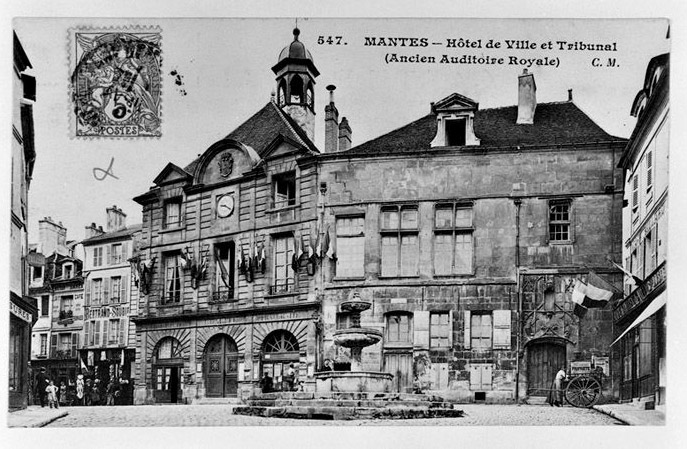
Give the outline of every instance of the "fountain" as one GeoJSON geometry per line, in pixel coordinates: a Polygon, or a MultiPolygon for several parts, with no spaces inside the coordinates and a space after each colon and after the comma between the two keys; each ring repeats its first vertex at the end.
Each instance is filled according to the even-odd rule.
{"type": "Polygon", "coordinates": [[[376,329],[360,327],[360,314],[371,307],[372,303],[361,299],[359,293],[355,292],[352,299],[344,302],[340,306],[340,311],[351,313],[351,323],[348,329],[340,329],[334,332],[334,343],[338,346],[349,348],[351,352],[351,366],[350,371],[326,371],[315,374],[317,392],[388,392],[391,386],[392,374],[362,370],[362,349],[382,341],[382,332],[376,329]]]}

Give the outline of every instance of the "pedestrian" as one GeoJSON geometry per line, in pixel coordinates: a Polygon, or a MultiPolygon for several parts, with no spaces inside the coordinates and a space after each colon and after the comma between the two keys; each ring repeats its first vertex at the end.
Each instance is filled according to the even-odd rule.
{"type": "Polygon", "coordinates": [[[84,378],[83,374],[78,374],[77,376],[76,387],[77,404],[82,405],[84,404],[84,378]]]}
{"type": "Polygon", "coordinates": [[[46,375],[46,368],[42,367],[36,377],[35,386],[36,393],[40,401],[41,407],[45,407],[46,401],[46,387],[48,386],[49,382],[46,375]]]}
{"type": "Polygon", "coordinates": [[[64,407],[67,403],[67,387],[64,381],[62,381],[59,388],[59,392],[58,403],[64,407]]]}
{"type": "Polygon", "coordinates": [[[86,380],[84,388],[84,397],[83,404],[87,406],[91,406],[92,404],[92,381],[90,378],[86,380]]]}
{"type": "Polygon", "coordinates": [[[100,387],[99,385],[100,381],[99,379],[95,379],[93,385],[91,393],[91,400],[93,405],[100,405],[100,387]]]}
{"type": "Polygon", "coordinates": [[[273,380],[272,378],[266,370],[263,377],[260,381],[260,385],[262,393],[269,393],[273,391],[273,380]]]}
{"type": "Polygon", "coordinates": [[[563,404],[563,384],[566,378],[566,374],[563,366],[557,373],[554,379],[553,384],[553,396],[551,405],[559,407],[563,404]]]}
{"type": "Polygon", "coordinates": [[[49,405],[50,408],[59,408],[57,394],[59,390],[57,386],[56,387],[51,379],[48,386],[45,390],[46,391],[49,405]]]}
{"type": "Polygon", "coordinates": [[[294,365],[293,363],[290,363],[289,368],[288,367],[286,378],[289,391],[294,391],[294,388],[296,384],[296,374],[295,370],[294,365]]]}
{"type": "Polygon", "coordinates": [[[115,400],[117,389],[116,385],[114,380],[111,380],[108,384],[106,390],[106,405],[111,406],[115,405],[115,400]]]}

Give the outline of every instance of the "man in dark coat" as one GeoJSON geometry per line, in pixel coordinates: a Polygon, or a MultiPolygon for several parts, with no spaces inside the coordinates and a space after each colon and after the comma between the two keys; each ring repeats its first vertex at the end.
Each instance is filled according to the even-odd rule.
{"type": "Polygon", "coordinates": [[[34,387],[37,395],[40,401],[41,407],[45,407],[46,401],[46,389],[49,383],[48,379],[46,375],[46,370],[43,366],[40,371],[36,376],[35,386],[34,387]]]}

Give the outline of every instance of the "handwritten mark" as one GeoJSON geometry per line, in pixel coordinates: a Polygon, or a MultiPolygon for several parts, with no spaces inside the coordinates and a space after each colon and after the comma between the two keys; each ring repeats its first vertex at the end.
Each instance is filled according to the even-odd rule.
{"type": "Polygon", "coordinates": [[[107,176],[110,176],[116,179],[120,179],[112,173],[112,168],[114,161],[114,157],[112,157],[109,165],[106,171],[100,168],[93,168],[93,175],[95,179],[99,181],[103,181],[107,176]],[[95,173],[98,172],[102,173],[102,177],[97,177],[99,176],[95,173]]]}

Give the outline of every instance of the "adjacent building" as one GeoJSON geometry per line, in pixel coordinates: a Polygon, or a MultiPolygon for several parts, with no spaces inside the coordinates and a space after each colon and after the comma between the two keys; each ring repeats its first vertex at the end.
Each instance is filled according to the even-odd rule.
{"type": "Polygon", "coordinates": [[[616,372],[620,383],[620,400],[637,402],[647,407],[664,406],[666,390],[666,289],[668,212],[667,208],[670,122],[669,87],[669,54],[655,56],[648,64],[643,85],[632,105],[631,113],[637,122],[619,164],[625,175],[625,206],[623,210],[623,260],[630,284],[625,286],[625,298],[612,310],[617,337],[613,345],[622,367],[616,372]]]}
{"type": "Polygon", "coordinates": [[[12,131],[13,135],[11,151],[11,206],[9,277],[9,308],[10,312],[9,327],[9,339],[8,406],[10,410],[26,408],[30,392],[29,380],[31,376],[30,367],[31,327],[37,317],[36,300],[28,296],[29,280],[29,273],[27,256],[29,248],[28,243],[28,191],[36,158],[34,139],[33,104],[36,99],[36,79],[27,72],[32,65],[16,33],[13,34],[13,74],[12,131]]]}
{"type": "Polygon", "coordinates": [[[133,403],[133,390],[131,380],[133,376],[136,351],[136,341],[135,326],[132,319],[138,312],[138,290],[135,279],[132,275],[131,258],[136,249],[141,230],[141,224],[127,226],[125,213],[115,205],[106,209],[107,223],[105,230],[94,223],[86,227],[86,237],[82,242],[84,253],[84,312],[83,331],[79,347],[79,354],[84,372],[104,385],[115,379],[122,385],[120,398],[117,403],[128,404],[133,403]]]}
{"type": "Polygon", "coordinates": [[[314,375],[329,358],[337,370],[350,369],[349,353],[333,344],[334,330],[349,326],[351,318],[339,306],[356,295],[373,303],[362,315],[362,325],[383,331],[383,341],[363,351],[363,370],[392,372],[395,391],[437,391],[450,398],[471,401],[513,401],[530,396],[546,396],[558,368],[603,369],[605,394],[617,395],[609,376],[613,369],[608,348],[613,338],[611,306],[576,310],[572,297],[576,286],[593,284],[611,293],[620,290],[621,278],[607,259],[621,257],[622,172],[617,165],[627,141],[608,134],[574,104],[571,91],[566,101],[537,104],[534,76],[526,72],[518,77],[519,104],[502,108],[480,109],[479,103],[456,92],[432,104],[430,113],[405,126],[353,148],[351,125],[338,115],[331,86],[325,113],[325,147],[319,150],[312,142],[315,114],[314,82],[319,73],[295,29],[293,42],[282,50],[275,65],[276,95],[258,112],[184,168],[168,163],[147,192],[134,199],[144,207],[141,244],[135,260],[140,293],[137,328],[135,403],[186,402],[208,397],[246,396],[256,391],[263,372],[275,379],[276,390],[283,388],[283,373],[293,363],[306,390],[315,388],[314,375]]]}
{"type": "Polygon", "coordinates": [[[33,245],[29,254],[30,274],[30,295],[37,299],[39,316],[32,329],[32,343],[31,360],[34,373],[44,367],[49,378],[55,381],[58,386],[63,381],[66,386],[75,382],[79,367],[77,351],[83,326],[83,290],[82,261],[75,257],[76,242],[67,241],[67,229],[59,222],[54,221],[51,217],[44,217],[39,223],[39,243],[33,245]]]}

